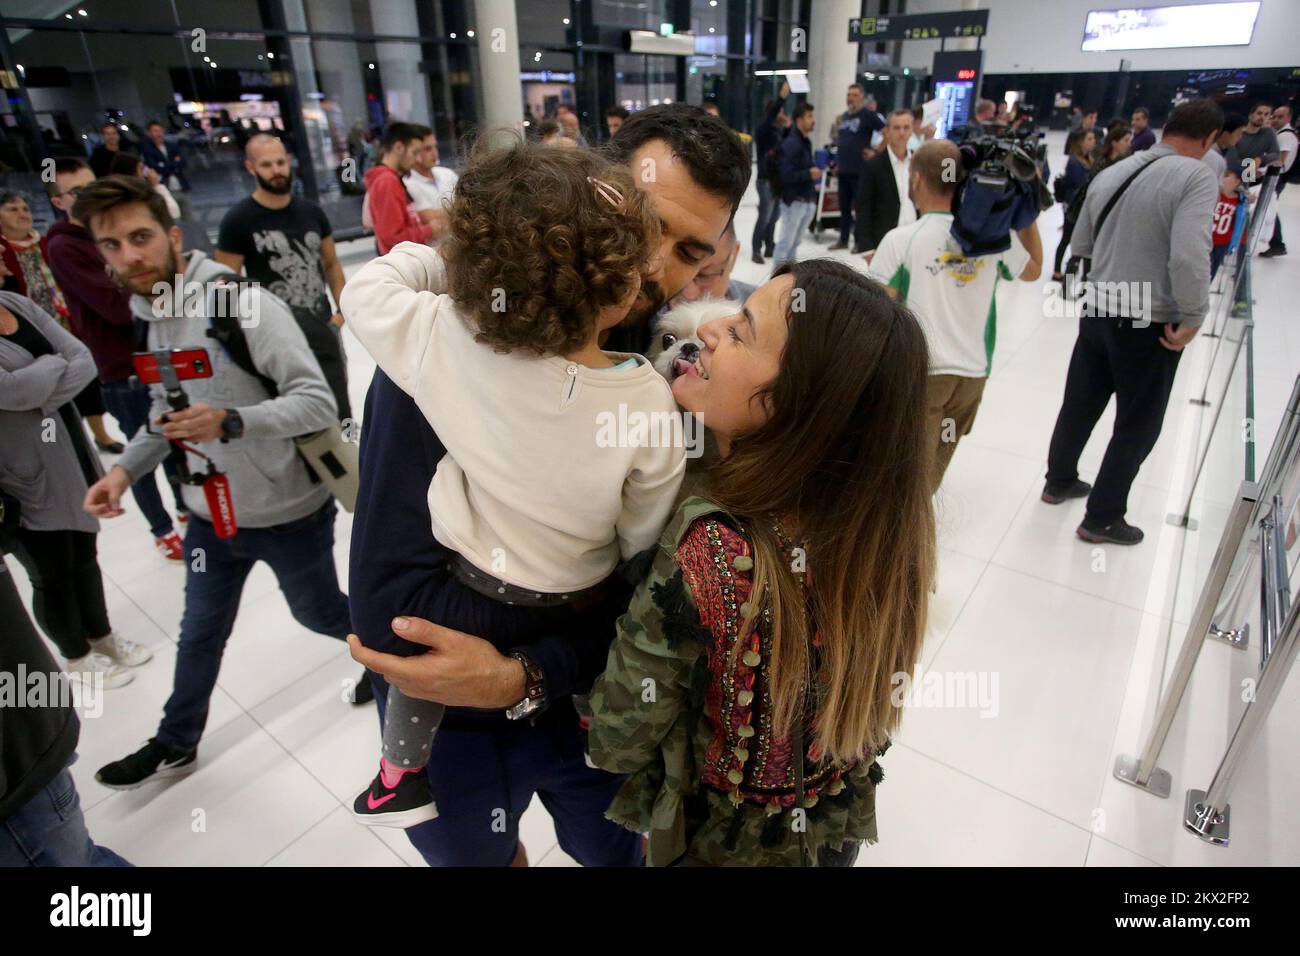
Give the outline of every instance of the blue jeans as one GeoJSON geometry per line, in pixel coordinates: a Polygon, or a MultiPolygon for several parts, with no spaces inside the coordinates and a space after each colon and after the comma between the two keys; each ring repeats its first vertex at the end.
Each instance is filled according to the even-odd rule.
{"type": "Polygon", "coordinates": [[[241,528],[232,539],[218,539],[211,523],[194,514],[184,536],[187,567],[185,606],[181,623],[173,685],[156,738],[165,745],[187,751],[196,747],[203,733],[224,650],[233,629],[245,580],[258,560],[271,566],[295,619],[306,628],[342,640],[351,630],[347,599],[339,589],[333,553],[336,506],[332,498],[316,512],[298,520],[266,528],[241,528]],[[203,549],[203,570],[196,570],[195,548],[203,549]]]}
{"type": "MultiPolygon", "coordinates": [[[[535,794],[553,818],[559,847],[583,866],[638,866],[642,860],[642,837],[605,818],[604,813],[626,778],[587,766],[576,714],[568,698],[550,703],[551,709],[534,721],[485,720],[471,724],[442,725],[433,741],[426,770],[438,812],[437,819],[406,829],[406,836],[430,866],[509,866],[517,851],[520,818],[535,794]]],[[[378,675],[370,673],[382,728],[387,702],[387,683],[378,675]]]]}
{"type": "Polygon", "coordinates": [[[780,202],[774,197],[771,181],[760,176],[756,183],[759,201],[758,214],[751,241],[752,251],[755,256],[761,255],[764,249],[774,249],[774,236],[776,224],[780,214],[780,202]]]}
{"type": "Polygon", "coordinates": [[[816,203],[809,201],[795,201],[782,204],[780,227],[780,232],[773,258],[775,264],[780,264],[794,259],[799,243],[816,213],[816,203]]]}
{"type": "Polygon", "coordinates": [[[30,800],[14,815],[0,822],[0,866],[85,867],[124,867],[132,865],[110,849],[95,844],[88,833],[74,781],[66,767],[41,791],[30,800]]]}
{"type": "MultiPolygon", "coordinates": [[[[125,382],[101,383],[105,409],[115,418],[128,442],[143,427],[147,427],[151,403],[147,386],[125,382]]],[[[173,532],[173,523],[163,504],[153,470],[139,478],[132,486],[132,493],[154,536],[159,537],[173,532]]],[[[173,484],[173,494],[178,512],[186,511],[182,502],[179,488],[173,484]]],[[[165,474],[170,476],[176,471],[169,458],[163,465],[165,474]]]]}

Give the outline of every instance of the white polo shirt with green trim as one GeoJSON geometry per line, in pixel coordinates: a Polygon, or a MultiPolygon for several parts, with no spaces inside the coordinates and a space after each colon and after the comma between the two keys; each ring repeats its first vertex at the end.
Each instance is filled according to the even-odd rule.
{"type": "Polygon", "coordinates": [[[924,331],[930,352],[930,373],[980,378],[989,376],[996,335],[996,289],[1000,278],[1012,280],[1024,270],[1030,256],[1013,232],[1010,249],[1000,254],[967,258],[951,235],[952,213],[930,212],[921,216],[916,222],[890,231],[881,241],[869,266],[870,276],[896,289],[901,300],[914,312],[924,331]]]}

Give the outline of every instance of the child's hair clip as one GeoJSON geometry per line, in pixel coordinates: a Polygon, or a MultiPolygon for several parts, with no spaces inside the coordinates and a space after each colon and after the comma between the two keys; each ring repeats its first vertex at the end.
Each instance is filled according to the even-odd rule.
{"type": "Polygon", "coordinates": [[[607,200],[610,204],[616,208],[621,208],[624,198],[620,191],[604,181],[588,176],[587,181],[595,186],[597,193],[607,200]]]}

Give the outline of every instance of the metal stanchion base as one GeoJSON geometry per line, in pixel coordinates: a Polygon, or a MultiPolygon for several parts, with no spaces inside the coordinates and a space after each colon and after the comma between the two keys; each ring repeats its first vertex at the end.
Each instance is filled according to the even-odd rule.
{"type": "Polygon", "coordinates": [[[1190,404],[1202,407],[1209,407],[1212,403],[1207,400],[1203,399],[1190,399],[1189,402],[1190,404]]]}
{"type": "Polygon", "coordinates": [[[1200,337],[1204,339],[1216,339],[1220,337],[1219,333],[1209,332],[1207,333],[1203,333],[1200,337]]]}
{"type": "Polygon", "coordinates": [[[1115,777],[1123,782],[1161,798],[1169,798],[1171,791],[1171,776],[1169,772],[1157,767],[1153,768],[1148,782],[1144,785],[1138,781],[1139,758],[1121,754],[1116,759],[1113,771],[1115,777]]]}
{"type": "Polygon", "coordinates": [[[1216,624],[1212,624],[1207,634],[1208,637],[1221,641],[1236,649],[1245,649],[1249,644],[1249,624],[1248,622],[1235,629],[1229,628],[1221,628],[1216,624]]]}
{"type": "Polygon", "coordinates": [[[1185,514],[1179,514],[1169,513],[1166,517],[1166,523],[1176,527],[1184,527],[1190,530],[1196,530],[1199,526],[1198,521],[1185,514]]]}
{"type": "Polygon", "coordinates": [[[1206,791],[1192,789],[1187,791],[1185,806],[1184,827],[1204,841],[1219,846],[1229,846],[1230,803],[1219,810],[1204,805],[1206,791]]]}

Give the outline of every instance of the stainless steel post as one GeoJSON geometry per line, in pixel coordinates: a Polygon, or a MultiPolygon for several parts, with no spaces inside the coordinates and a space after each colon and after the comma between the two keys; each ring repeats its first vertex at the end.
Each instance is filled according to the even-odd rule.
{"type": "MultiPolygon", "coordinates": [[[[1248,703],[1208,789],[1204,791],[1192,789],[1186,792],[1184,826],[1204,841],[1223,846],[1229,845],[1230,806],[1228,800],[1234,779],[1250,748],[1267,718],[1286,679],[1300,643],[1300,601],[1293,602],[1288,612],[1274,651],[1269,657],[1256,686],[1254,697],[1248,703]]],[[[1266,562],[1264,569],[1266,575],[1270,570],[1266,562]]],[[[1285,562],[1285,552],[1278,556],[1285,562]]]]}
{"type": "Polygon", "coordinates": [[[1138,758],[1121,754],[1115,759],[1114,774],[1120,780],[1162,797],[1168,797],[1171,789],[1171,778],[1168,772],[1157,767],[1156,762],[1167,737],[1212,621],[1215,609],[1227,582],[1229,573],[1239,551],[1257,500],[1258,485],[1242,481],[1237,499],[1217,548],[1207,579],[1202,589],[1170,682],[1161,700],[1147,744],[1138,758]]]}

